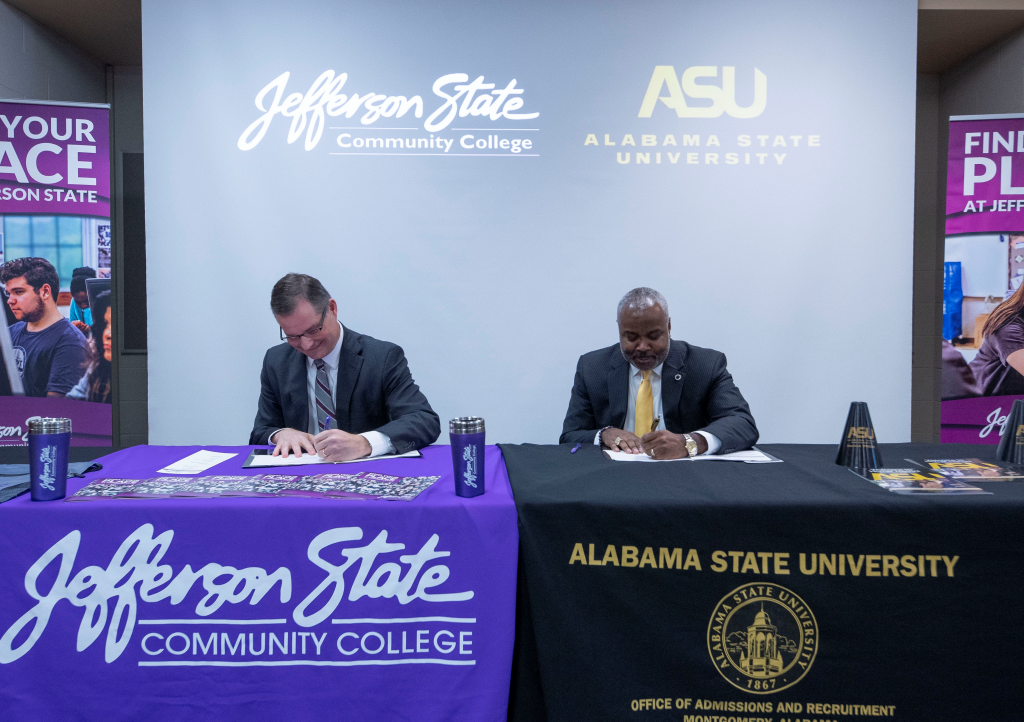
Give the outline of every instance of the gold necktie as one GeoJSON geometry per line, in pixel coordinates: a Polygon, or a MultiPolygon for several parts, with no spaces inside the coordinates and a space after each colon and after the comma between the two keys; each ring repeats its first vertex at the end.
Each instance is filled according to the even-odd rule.
{"type": "Polygon", "coordinates": [[[651,371],[642,371],[642,375],[643,379],[638,392],[636,402],[634,432],[636,436],[641,437],[652,430],[653,420],[653,400],[652,385],[650,379],[651,371]]]}

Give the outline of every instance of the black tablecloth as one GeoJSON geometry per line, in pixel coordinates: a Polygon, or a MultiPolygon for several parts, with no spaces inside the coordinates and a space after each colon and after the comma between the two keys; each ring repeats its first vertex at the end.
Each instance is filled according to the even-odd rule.
{"type": "MultiPolygon", "coordinates": [[[[861,716],[890,716],[903,720],[1022,719],[1024,690],[1020,672],[1024,638],[1024,482],[979,483],[992,496],[902,496],[886,491],[834,465],[835,446],[762,445],[786,463],[754,465],[723,462],[627,463],[610,461],[589,445],[570,455],[570,446],[502,445],[519,514],[521,548],[516,652],[510,720],[681,719],[843,720],[861,716]]],[[[994,446],[895,444],[880,447],[887,467],[905,467],[904,459],[972,457],[994,459],[994,446]]]]}

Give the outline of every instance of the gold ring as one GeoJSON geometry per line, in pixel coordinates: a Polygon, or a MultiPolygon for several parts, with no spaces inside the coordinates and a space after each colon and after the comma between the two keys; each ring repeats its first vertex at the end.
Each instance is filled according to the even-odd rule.
{"type": "Polygon", "coordinates": [[[656,450],[652,448],[650,452],[650,456],[653,458],[656,454],[656,450]]]}
{"type": "Polygon", "coordinates": [[[614,444],[614,445],[618,449],[621,441],[621,437],[616,437],[614,444]]]}

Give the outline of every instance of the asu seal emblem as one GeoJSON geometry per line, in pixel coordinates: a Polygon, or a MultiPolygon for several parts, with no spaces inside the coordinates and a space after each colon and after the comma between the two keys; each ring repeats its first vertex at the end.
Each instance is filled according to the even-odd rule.
{"type": "Polygon", "coordinates": [[[710,655],[720,674],[735,687],[754,694],[770,694],[788,688],[800,681],[812,666],[818,647],[818,627],[812,612],[803,600],[792,591],[773,583],[749,583],[729,593],[716,606],[708,628],[708,647],[710,655]]]}

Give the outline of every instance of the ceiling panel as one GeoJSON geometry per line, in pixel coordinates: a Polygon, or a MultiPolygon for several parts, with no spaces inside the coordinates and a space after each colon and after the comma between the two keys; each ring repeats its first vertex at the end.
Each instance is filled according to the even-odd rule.
{"type": "Polygon", "coordinates": [[[3,0],[8,4],[16,8],[72,43],[88,54],[110,65],[142,65],[141,0],[91,0],[87,2],[67,0],[3,0]]]}
{"type": "MultiPolygon", "coordinates": [[[[69,0],[4,0],[98,59],[110,65],[142,65],[141,0],[90,0],[86,2],[73,2],[69,0]]],[[[960,9],[919,9],[918,71],[924,73],[942,73],[996,42],[1024,28],[1024,9],[1022,0],[1001,0],[997,2],[979,2],[971,9],[965,9],[963,0],[921,2],[924,7],[951,7],[960,9]],[[977,9],[979,5],[1005,9],[977,9]]]]}

